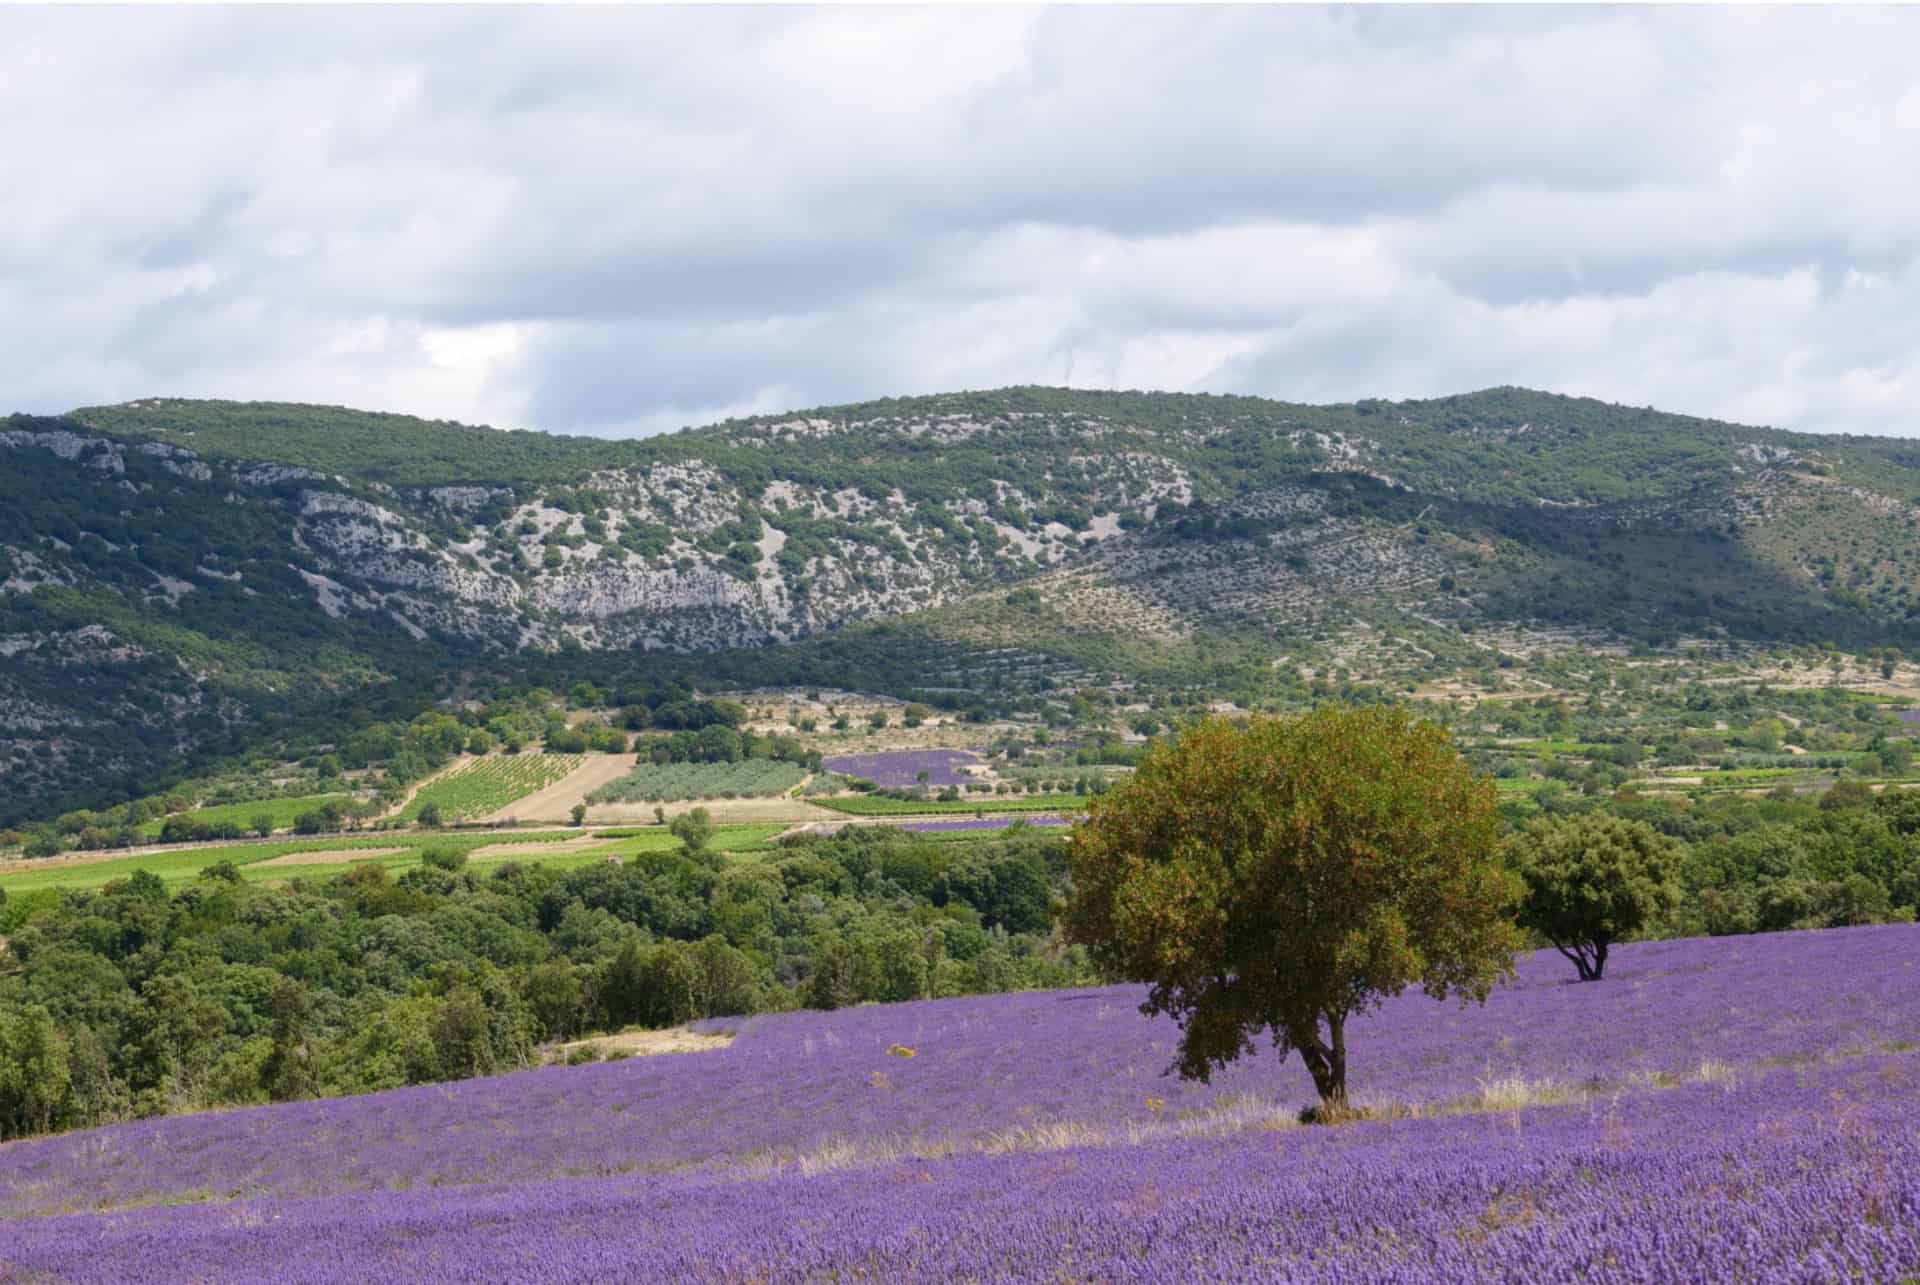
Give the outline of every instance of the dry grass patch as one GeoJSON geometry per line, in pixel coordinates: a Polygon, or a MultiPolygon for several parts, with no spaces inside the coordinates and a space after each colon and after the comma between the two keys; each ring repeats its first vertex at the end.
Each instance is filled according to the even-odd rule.
{"type": "Polygon", "coordinates": [[[703,1052],[727,1047],[735,1040],[732,1033],[696,1032],[683,1027],[657,1030],[636,1030],[572,1041],[552,1046],[547,1051],[548,1062],[564,1061],[577,1050],[592,1049],[603,1059],[610,1055],[627,1056],[648,1056],[662,1054],[703,1052]]]}

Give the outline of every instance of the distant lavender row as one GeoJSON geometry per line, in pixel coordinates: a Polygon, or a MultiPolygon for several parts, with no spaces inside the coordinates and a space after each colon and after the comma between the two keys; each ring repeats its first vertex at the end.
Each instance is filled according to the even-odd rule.
{"type": "Polygon", "coordinates": [[[1861,1059],[1812,1074],[1790,1068],[1756,1073],[1735,1086],[1700,1084],[1572,1106],[1136,1145],[885,1162],[807,1176],[788,1168],[760,1178],[693,1173],[167,1208],[11,1222],[0,1255],[0,1275],[88,1282],[254,1281],[871,1281],[1244,1280],[1424,1282],[1891,1281],[1920,1270],[1920,1059],[1905,1055],[1861,1059]]]}
{"type": "MultiPolygon", "coordinates": [[[[1171,1023],[1138,1015],[1139,987],[973,997],[746,1019],[728,1049],[540,1071],[372,1095],[137,1122],[0,1146],[0,1214],[71,1211],[141,1202],[412,1188],[730,1165],[844,1144],[860,1151],[976,1144],[1012,1129],[1070,1120],[1115,1129],[1201,1110],[1232,1096],[1296,1107],[1312,1100],[1311,1083],[1299,1065],[1263,1051],[1201,1086],[1163,1077],[1178,1033],[1171,1023]],[[916,1050],[912,1059],[887,1055],[896,1043],[916,1050]]],[[[1350,1028],[1351,1085],[1360,1102],[1430,1103],[1473,1094],[1479,1081],[1519,1076],[1577,1086],[1630,1084],[1658,1074],[1687,1075],[1709,1060],[1744,1068],[1768,1061],[1806,1062],[1920,1043],[1920,927],[1893,926],[1641,944],[1618,948],[1605,983],[1570,984],[1571,968],[1552,951],[1523,959],[1517,983],[1497,990],[1486,1007],[1463,1007],[1405,995],[1350,1028]]]]}
{"type": "Polygon", "coordinates": [[[868,779],[883,787],[894,788],[909,787],[919,783],[919,774],[924,771],[928,774],[927,784],[937,786],[964,784],[972,778],[957,769],[963,765],[978,765],[981,761],[978,756],[966,750],[938,749],[889,751],[823,758],[822,765],[826,770],[844,775],[868,779]]]}
{"type": "Polygon", "coordinates": [[[908,822],[902,824],[900,828],[908,831],[935,832],[986,830],[999,830],[1017,822],[1038,826],[1064,826],[1072,823],[1066,817],[1052,814],[1036,814],[1013,817],[997,817],[908,822]]]}

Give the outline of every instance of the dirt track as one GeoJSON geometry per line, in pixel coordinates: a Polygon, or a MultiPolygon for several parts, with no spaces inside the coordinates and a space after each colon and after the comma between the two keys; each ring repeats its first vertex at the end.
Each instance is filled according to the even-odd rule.
{"type": "Polygon", "coordinates": [[[591,754],[580,767],[559,782],[515,802],[483,819],[485,823],[526,820],[568,822],[572,806],[584,802],[585,795],[625,775],[634,767],[634,756],[630,754],[591,754]]]}

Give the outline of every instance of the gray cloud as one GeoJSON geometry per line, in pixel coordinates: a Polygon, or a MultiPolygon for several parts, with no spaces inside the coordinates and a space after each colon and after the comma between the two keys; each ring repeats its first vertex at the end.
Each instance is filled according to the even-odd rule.
{"type": "Polygon", "coordinates": [[[1811,429],[1910,433],[1920,374],[1920,83],[1909,67],[1920,15],[1899,9],[1431,9],[0,9],[0,168],[0,373],[15,408],[39,410],[152,394],[308,399],[567,431],[642,433],[742,412],[1017,381],[1249,392],[1299,399],[1436,395],[1507,381],[1811,429]]]}

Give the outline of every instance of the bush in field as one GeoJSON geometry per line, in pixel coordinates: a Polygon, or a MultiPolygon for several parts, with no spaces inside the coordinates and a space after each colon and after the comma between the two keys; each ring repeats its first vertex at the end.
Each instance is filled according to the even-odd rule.
{"type": "Polygon", "coordinates": [[[697,807],[674,818],[669,825],[669,831],[682,842],[687,852],[691,854],[704,852],[716,829],[706,808],[697,807]]]}
{"type": "Polygon", "coordinates": [[[444,847],[430,847],[421,851],[420,856],[421,863],[428,867],[449,872],[456,872],[464,868],[468,861],[468,853],[464,848],[444,847]]]}
{"type": "Polygon", "coordinates": [[[1508,916],[1518,883],[1498,862],[1502,825],[1493,783],[1474,774],[1440,727],[1393,708],[1324,706],[1301,718],[1204,722],[1146,756],[1132,780],[1092,803],[1069,848],[1074,890],[1064,916],[1068,934],[1119,975],[1152,985],[1143,1012],[1173,1015],[1182,1028],[1177,1067],[1183,1077],[1203,1080],[1248,1052],[1264,1030],[1282,1052],[1299,1052],[1330,1115],[1346,1107],[1346,1022],[1415,984],[1432,996],[1482,999],[1511,968],[1522,938],[1508,916]]]}
{"type": "Polygon", "coordinates": [[[1519,868],[1527,889],[1519,914],[1522,925],[1540,934],[1574,964],[1582,981],[1601,980],[1611,945],[1633,935],[1676,906],[1681,896],[1677,880],[1684,848],[1644,823],[1597,812],[1567,819],[1537,823],[1521,839],[1519,868]]]}
{"type": "Polygon", "coordinates": [[[343,803],[330,802],[316,809],[298,814],[293,820],[293,829],[296,834],[305,835],[334,832],[343,828],[347,818],[347,810],[343,803]]]}

